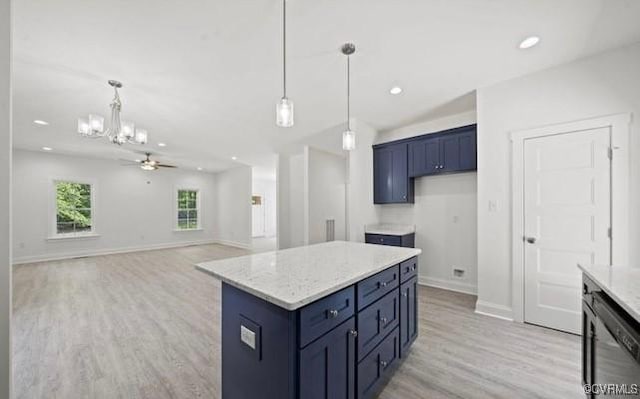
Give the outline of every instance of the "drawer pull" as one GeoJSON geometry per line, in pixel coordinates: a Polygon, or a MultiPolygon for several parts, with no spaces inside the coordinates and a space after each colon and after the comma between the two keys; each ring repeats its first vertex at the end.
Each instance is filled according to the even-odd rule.
{"type": "Polygon", "coordinates": [[[415,271],[416,269],[416,265],[413,265],[411,268],[412,271],[415,271]]]}
{"type": "Polygon", "coordinates": [[[381,282],[380,281],[379,286],[383,288],[387,286],[389,284],[386,282],[381,282]]]}
{"type": "Polygon", "coordinates": [[[334,310],[329,310],[329,312],[328,313],[330,318],[336,318],[338,316],[339,312],[338,310],[332,309],[334,310]]]}
{"type": "Polygon", "coordinates": [[[382,360],[380,361],[380,365],[382,368],[386,368],[388,364],[386,361],[382,360]]]}
{"type": "Polygon", "coordinates": [[[349,334],[355,338],[358,336],[358,332],[355,330],[351,329],[350,331],[349,329],[349,334]]]}
{"type": "Polygon", "coordinates": [[[402,292],[402,296],[406,298],[407,296],[408,298],[408,293],[406,292],[402,292]]]}
{"type": "Polygon", "coordinates": [[[381,317],[380,320],[380,322],[384,325],[386,325],[388,321],[389,320],[385,317],[381,317]]]}

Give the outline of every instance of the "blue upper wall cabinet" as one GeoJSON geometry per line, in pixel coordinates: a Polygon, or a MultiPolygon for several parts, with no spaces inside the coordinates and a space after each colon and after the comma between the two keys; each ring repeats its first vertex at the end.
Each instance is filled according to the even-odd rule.
{"type": "Polygon", "coordinates": [[[378,204],[399,203],[414,203],[413,188],[413,184],[408,175],[408,164],[407,143],[400,143],[391,145],[375,146],[374,151],[374,203],[378,204]]]}
{"type": "Polygon", "coordinates": [[[413,185],[413,178],[437,174],[470,171],[477,170],[476,124],[373,146],[374,152],[374,203],[378,204],[401,203],[414,203],[413,185]]]}

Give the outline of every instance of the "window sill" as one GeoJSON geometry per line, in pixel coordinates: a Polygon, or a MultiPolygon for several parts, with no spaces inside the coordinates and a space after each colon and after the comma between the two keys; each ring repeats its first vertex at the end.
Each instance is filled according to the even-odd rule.
{"type": "Polygon", "coordinates": [[[70,240],[83,239],[92,239],[100,237],[100,234],[94,233],[87,233],[85,234],[80,234],[56,235],[47,237],[48,242],[49,241],[70,240]]]}
{"type": "Polygon", "coordinates": [[[197,228],[185,229],[179,229],[177,228],[172,231],[177,232],[191,232],[202,231],[205,229],[201,228],[197,228]]]}

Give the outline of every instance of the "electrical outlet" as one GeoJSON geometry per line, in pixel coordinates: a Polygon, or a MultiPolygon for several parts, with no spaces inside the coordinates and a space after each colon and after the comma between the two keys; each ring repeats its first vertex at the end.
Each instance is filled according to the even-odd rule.
{"type": "Polygon", "coordinates": [[[452,269],[452,274],[454,278],[459,279],[464,279],[465,277],[466,270],[462,268],[456,267],[454,266],[452,269]]]}

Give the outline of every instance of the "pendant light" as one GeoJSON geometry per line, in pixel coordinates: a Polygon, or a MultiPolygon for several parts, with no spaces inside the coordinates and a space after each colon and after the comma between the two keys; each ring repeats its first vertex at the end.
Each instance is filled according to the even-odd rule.
{"type": "Polygon", "coordinates": [[[355,132],[351,130],[350,119],[350,57],[355,51],[355,45],[351,43],[347,43],[342,46],[342,53],[347,56],[347,129],[343,133],[342,140],[342,144],[343,150],[350,151],[354,150],[356,146],[356,141],[355,132]]]}
{"type": "Polygon", "coordinates": [[[283,96],[276,106],[276,124],[280,127],[292,127],[294,124],[294,105],[292,101],[287,98],[286,85],[286,33],[286,0],[283,0],[283,96]]]}

